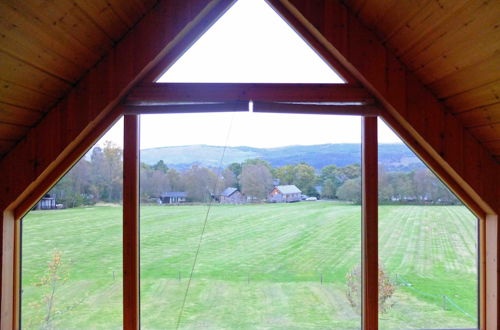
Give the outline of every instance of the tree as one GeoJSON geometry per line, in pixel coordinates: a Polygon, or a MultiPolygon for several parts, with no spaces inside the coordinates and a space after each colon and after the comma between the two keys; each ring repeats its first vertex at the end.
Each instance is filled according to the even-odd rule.
{"type": "Polygon", "coordinates": [[[315,169],[311,166],[305,163],[297,164],[294,169],[294,173],[293,184],[297,186],[304,194],[317,196],[318,194],[315,188],[317,178],[315,173],[315,169]]]}
{"type": "Polygon", "coordinates": [[[40,302],[38,303],[32,303],[30,307],[40,312],[36,315],[39,319],[32,319],[30,323],[33,323],[30,325],[40,325],[40,329],[52,329],[55,316],[59,315],[68,310],[69,308],[65,310],[60,307],[56,298],[60,285],[66,281],[67,277],[67,272],[62,261],[62,254],[58,251],[53,251],[52,260],[48,263],[48,267],[45,273],[42,277],[39,282],[34,285],[41,288],[44,293],[40,302]]]}
{"type": "Polygon", "coordinates": [[[184,184],[188,193],[188,197],[193,201],[200,202],[208,202],[211,198],[212,195],[216,195],[220,193],[221,186],[217,184],[218,182],[217,175],[212,171],[206,168],[194,165],[183,176],[184,184]]]}
{"type": "Polygon", "coordinates": [[[357,204],[361,204],[361,178],[360,177],[353,179],[349,179],[342,184],[337,191],[337,197],[341,200],[347,201],[351,201],[357,204]]]}
{"type": "Polygon", "coordinates": [[[239,189],[240,188],[238,182],[237,178],[233,171],[232,171],[228,168],[227,168],[222,172],[223,182],[223,186],[224,188],[231,187],[235,187],[239,189]]]}
{"type": "Polygon", "coordinates": [[[243,165],[240,181],[242,193],[250,197],[261,199],[265,199],[272,188],[273,184],[272,179],[272,175],[269,169],[265,166],[261,164],[255,165],[243,165]]]}
{"type": "Polygon", "coordinates": [[[242,167],[240,163],[232,163],[226,168],[233,172],[234,176],[237,178],[241,175],[242,167]]]}
{"type": "Polygon", "coordinates": [[[147,199],[154,197],[158,198],[163,192],[169,191],[169,186],[168,177],[161,167],[157,170],[155,166],[151,167],[146,164],[141,163],[140,174],[140,186],[141,194],[142,198],[147,199]]]}
{"type": "Polygon", "coordinates": [[[356,178],[361,176],[361,168],[359,164],[354,164],[338,168],[335,172],[335,174],[337,178],[340,182],[342,184],[347,180],[356,178]]]}
{"type": "Polygon", "coordinates": [[[336,197],[336,194],[337,188],[333,181],[330,179],[325,179],[327,180],[323,181],[321,197],[324,198],[328,198],[332,199],[336,197]]]}
{"type": "Polygon", "coordinates": [[[322,186],[322,191],[321,196],[324,198],[328,198],[332,199],[336,198],[336,194],[337,190],[340,185],[340,181],[337,177],[337,173],[338,169],[336,165],[329,165],[322,168],[319,180],[322,186]]]}
{"type": "Polygon", "coordinates": [[[164,172],[162,173],[167,173],[168,169],[168,167],[164,162],[163,160],[159,160],[156,164],[152,166],[153,169],[159,171],[164,172]]]}
{"type": "Polygon", "coordinates": [[[394,196],[394,188],[392,184],[392,180],[390,180],[390,177],[383,166],[380,166],[378,170],[378,198],[379,202],[384,202],[391,201],[393,196],[394,196]]]}
{"type": "Polygon", "coordinates": [[[275,170],[275,177],[279,180],[279,184],[284,185],[288,185],[293,184],[294,180],[295,172],[295,167],[292,165],[286,165],[281,167],[280,167],[275,170]]]}

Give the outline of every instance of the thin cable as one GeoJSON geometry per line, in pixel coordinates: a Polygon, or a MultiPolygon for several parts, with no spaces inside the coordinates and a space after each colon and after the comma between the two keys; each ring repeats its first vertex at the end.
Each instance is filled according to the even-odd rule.
{"type": "MultiPolygon", "coordinates": [[[[203,225],[195,256],[186,289],[176,325],[176,329],[179,329],[180,323],[190,287],[193,275],[204,235],[210,212],[211,207],[213,200],[212,195],[209,201],[206,216],[203,225]]],[[[222,167],[222,163],[224,158],[228,143],[233,123],[235,113],[233,111],[231,118],[222,154],[219,162],[218,171],[215,183],[213,192],[215,193],[218,186],[219,180],[221,173],[222,167]]]]}

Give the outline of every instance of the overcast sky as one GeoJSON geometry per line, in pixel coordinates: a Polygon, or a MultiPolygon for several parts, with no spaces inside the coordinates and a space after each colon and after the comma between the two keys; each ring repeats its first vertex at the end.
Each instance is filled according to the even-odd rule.
{"type": "MultiPolygon", "coordinates": [[[[342,83],[343,81],[263,0],[239,0],[189,49],[166,72],[158,81],[163,82],[257,82],[280,83],[342,83]]],[[[160,115],[141,115],[141,148],[196,144],[267,147],[329,143],[359,143],[361,139],[361,121],[359,117],[343,116],[263,114],[251,113],[241,113],[235,114],[220,113],[214,114],[160,115]]],[[[111,140],[121,146],[123,125],[121,121],[101,140],[111,140]]],[[[400,142],[399,138],[381,124],[379,138],[382,143],[400,142]]]]}

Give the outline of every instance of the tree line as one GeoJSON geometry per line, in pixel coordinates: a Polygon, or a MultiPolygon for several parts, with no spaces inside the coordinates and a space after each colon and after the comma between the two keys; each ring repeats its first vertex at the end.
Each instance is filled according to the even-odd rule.
{"type": "MultiPolygon", "coordinates": [[[[258,200],[264,200],[275,185],[296,185],[304,195],[327,199],[335,199],[357,203],[361,203],[361,168],[358,163],[342,167],[331,165],[325,166],[318,173],[314,167],[304,163],[276,167],[272,167],[270,163],[261,159],[249,159],[241,163],[233,163],[221,169],[193,165],[189,169],[181,171],[169,167],[161,160],[152,166],[141,162],[140,173],[140,192],[142,201],[151,201],[166,192],[187,192],[189,201],[194,202],[206,202],[218,195],[227,187],[236,187],[244,194],[258,200]]],[[[122,199],[123,166],[122,150],[108,141],[102,148],[98,147],[94,148],[89,157],[82,158],[59,182],[51,191],[58,203],[62,203],[67,207],[73,207],[101,202],[119,203],[122,199]]],[[[455,204],[459,202],[455,197],[429,169],[420,169],[409,172],[388,172],[380,165],[379,172],[379,203],[413,203],[417,204],[430,203],[455,204]]]]}

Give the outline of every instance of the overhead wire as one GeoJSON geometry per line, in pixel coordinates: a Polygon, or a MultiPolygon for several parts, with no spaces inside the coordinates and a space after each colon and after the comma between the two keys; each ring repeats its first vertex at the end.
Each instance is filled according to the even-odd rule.
{"type": "MultiPolygon", "coordinates": [[[[176,325],[176,329],[179,329],[188,295],[199,254],[206,229],[210,213],[211,207],[213,202],[213,198],[212,193],[209,192],[211,196],[209,200],[207,210],[203,224],[194,258],[187,284],[182,303],[179,313],[176,325]]],[[[233,111],[231,118],[228,129],[221,157],[219,161],[217,175],[214,185],[213,193],[216,193],[222,172],[222,166],[226,150],[228,145],[235,114],[233,111]]]]}

